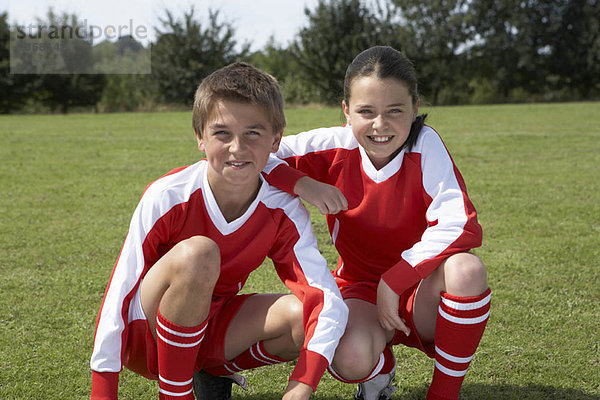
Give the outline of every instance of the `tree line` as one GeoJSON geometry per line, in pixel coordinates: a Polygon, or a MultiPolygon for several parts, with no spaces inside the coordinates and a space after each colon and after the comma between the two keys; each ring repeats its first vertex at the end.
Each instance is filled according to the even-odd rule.
{"type": "MultiPolygon", "coordinates": [[[[130,36],[122,36],[114,42],[106,41],[96,44],[89,34],[68,42],[78,57],[60,59],[60,67],[79,66],[76,72],[58,75],[48,72],[48,64],[42,73],[10,74],[11,40],[15,40],[16,27],[9,26],[7,13],[0,14],[0,112],[65,112],[77,108],[111,111],[153,110],[164,106],[190,106],[195,90],[201,79],[216,69],[235,61],[247,61],[273,74],[280,82],[287,102],[291,104],[337,104],[341,98],[345,68],[357,53],[376,44],[392,46],[402,51],[415,63],[420,79],[420,91],[427,104],[470,104],[510,102],[596,100],[600,98],[600,0],[423,0],[417,3],[407,0],[319,0],[314,9],[305,8],[307,23],[289,44],[281,45],[272,38],[261,50],[252,52],[248,41],[238,43],[234,25],[221,17],[218,10],[210,10],[204,15],[198,15],[193,8],[177,17],[167,9],[156,28],[156,40],[145,47],[130,36]],[[122,71],[124,62],[129,73],[110,73],[116,59],[115,71],[122,71]],[[88,65],[95,65],[96,71],[81,70],[88,65]]],[[[40,27],[78,25],[77,15],[57,15],[50,10],[40,27]]],[[[21,66],[31,65],[25,57],[21,66]]]]}

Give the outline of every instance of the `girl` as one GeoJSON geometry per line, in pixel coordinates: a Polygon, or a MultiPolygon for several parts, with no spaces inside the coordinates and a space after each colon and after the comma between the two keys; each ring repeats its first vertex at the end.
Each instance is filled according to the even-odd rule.
{"type": "Polygon", "coordinates": [[[360,53],[347,68],[342,106],[347,126],[318,129],[283,138],[277,155],[294,169],[271,160],[264,172],[270,183],[289,192],[294,192],[326,213],[329,230],[340,257],[334,276],[349,309],[348,325],[337,349],[329,372],[340,381],[359,383],[356,398],[368,400],[390,399],[396,363],[390,346],[400,344],[420,349],[436,361],[427,399],[457,399],[462,382],[484,331],[489,316],[490,296],[484,263],[468,250],[481,245],[482,232],[462,177],[439,136],[432,128],[424,125],[426,115],[417,115],[420,103],[414,66],[404,55],[392,48],[377,46],[360,53]]]}

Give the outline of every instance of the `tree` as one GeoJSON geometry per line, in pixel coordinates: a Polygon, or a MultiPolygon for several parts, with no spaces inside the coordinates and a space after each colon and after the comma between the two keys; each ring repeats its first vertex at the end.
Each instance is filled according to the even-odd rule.
{"type": "MultiPolygon", "coordinates": [[[[465,90],[467,72],[464,53],[471,32],[467,21],[469,0],[424,0],[417,2],[406,0],[393,0],[392,3],[397,7],[396,11],[405,29],[404,52],[415,64],[422,87],[421,90],[433,104],[440,102],[440,95],[442,91],[457,93],[465,90]]],[[[445,102],[458,100],[454,99],[445,99],[445,102]]]]}
{"type": "Polygon", "coordinates": [[[397,30],[389,16],[381,7],[370,7],[362,0],[320,0],[313,11],[305,7],[305,13],[309,21],[308,26],[300,30],[298,38],[292,45],[291,49],[299,64],[304,84],[313,88],[317,102],[336,103],[341,100],[343,92],[343,82],[346,69],[349,64],[358,53],[374,45],[390,45],[397,48],[401,47],[397,30]]]}
{"type": "Polygon", "coordinates": [[[150,50],[130,36],[119,37],[116,42],[104,41],[93,48],[97,71],[106,72],[106,82],[99,105],[102,111],[131,111],[151,108],[154,104],[157,96],[150,72],[150,50]]]}
{"type": "Polygon", "coordinates": [[[206,28],[194,18],[194,7],[189,11],[184,13],[183,20],[178,20],[167,10],[165,18],[160,20],[163,26],[162,30],[156,29],[158,39],[152,47],[152,74],[157,84],[163,100],[170,103],[191,104],[195,91],[201,80],[215,70],[233,62],[244,58],[248,55],[249,44],[244,44],[240,51],[236,50],[236,42],[234,38],[235,30],[228,22],[220,22],[218,11],[208,10],[208,22],[206,28]]]}
{"type": "Polygon", "coordinates": [[[38,20],[37,30],[26,31],[18,28],[14,55],[18,60],[14,60],[21,73],[35,74],[39,83],[36,87],[35,97],[53,111],[58,109],[66,114],[71,106],[95,106],[100,98],[105,82],[104,75],[93,73],[94,61],[92,51],[92,40],[90,35],[79,23],[76,15],[63,14],[58,16],[50,9],[47,15],[47,21],[38,20]]]}
{"type": "Polygon", "coordinates": [[[469,14],[476,37],[470,49],[470,53],[477,70],[477,74],[480,78],[490,82],[497,92],[497,100],[502,101],[510,100],[510,91],[520,88],[526,91],[540,89],[543,84],[536,80],[544,76],[543,65],[537,65],[540,61],[538,49],[541,45],[534,45],[538,41],[532,34],[532,27],[530,23],[533,17],[532,11],[537,7],[536,0],[527,2],[519,0],[481,0],[470,5],[469,14]]]}
{"type": "Polygon", "coordinates": [[[549,56],[549,68],[552,73],[560,77],[558,84],[560,88],[569,87],[576,88],[584,100],[600,94],[600,0],[562,0],[550,2],[556,4],[549,12],[546,21],[550,28],[547,34],[547,52],[549,56]]]}
{"type": "Polygon", "coordinates": [[[303,74],[300,67],[290,48],[285,48],[275,43],[275,39],[271,37],[263,49],[254,53],[250,57],[250,62],[257,67],[274,76],[281,87],[286,103],[305,104],[314,101],[309,87],[298,77],[303,74]]]}
{"type": "Polygon", "coordinates": [[[31,75],[18,75],[10,74],[10,50],[11,30],[8,21],[8,17],[7,13],[1,13],[0,18],[0,113],[8,113],[22,108],[31,95],[36,83],[35,76],[31,75]]]}

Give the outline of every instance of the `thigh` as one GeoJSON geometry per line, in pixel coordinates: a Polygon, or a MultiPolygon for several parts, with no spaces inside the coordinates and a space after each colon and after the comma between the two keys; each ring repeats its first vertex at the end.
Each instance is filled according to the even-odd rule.
{"type": "Polygon", "coordinates": [[[298,315],[297,310],[290,310],[290,307],[301,307],[301,304],[294,295],[274,294],[256,294],[246,299],[228,326],[224,344],[224,355],[227,360],[233,359],[258,341],[271,339],[282,335],[288,332],[293,321],[290,321],[290,315],[298,315]]]}

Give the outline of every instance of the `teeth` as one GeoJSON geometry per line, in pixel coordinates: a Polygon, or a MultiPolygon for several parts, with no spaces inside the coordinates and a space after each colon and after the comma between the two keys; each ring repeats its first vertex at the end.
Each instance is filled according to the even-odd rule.
{"type": "Polygon", "coordinates": [[[393,138],[390,136],[370,136],[370,139],[378,143],[384,143],[389,141],[393,138]]]}
{"type": "Polygon", "coordinates": [[[229,162],[229,164],[234,166],[239,167],[245,164],[245,162],[229,162]]]}

